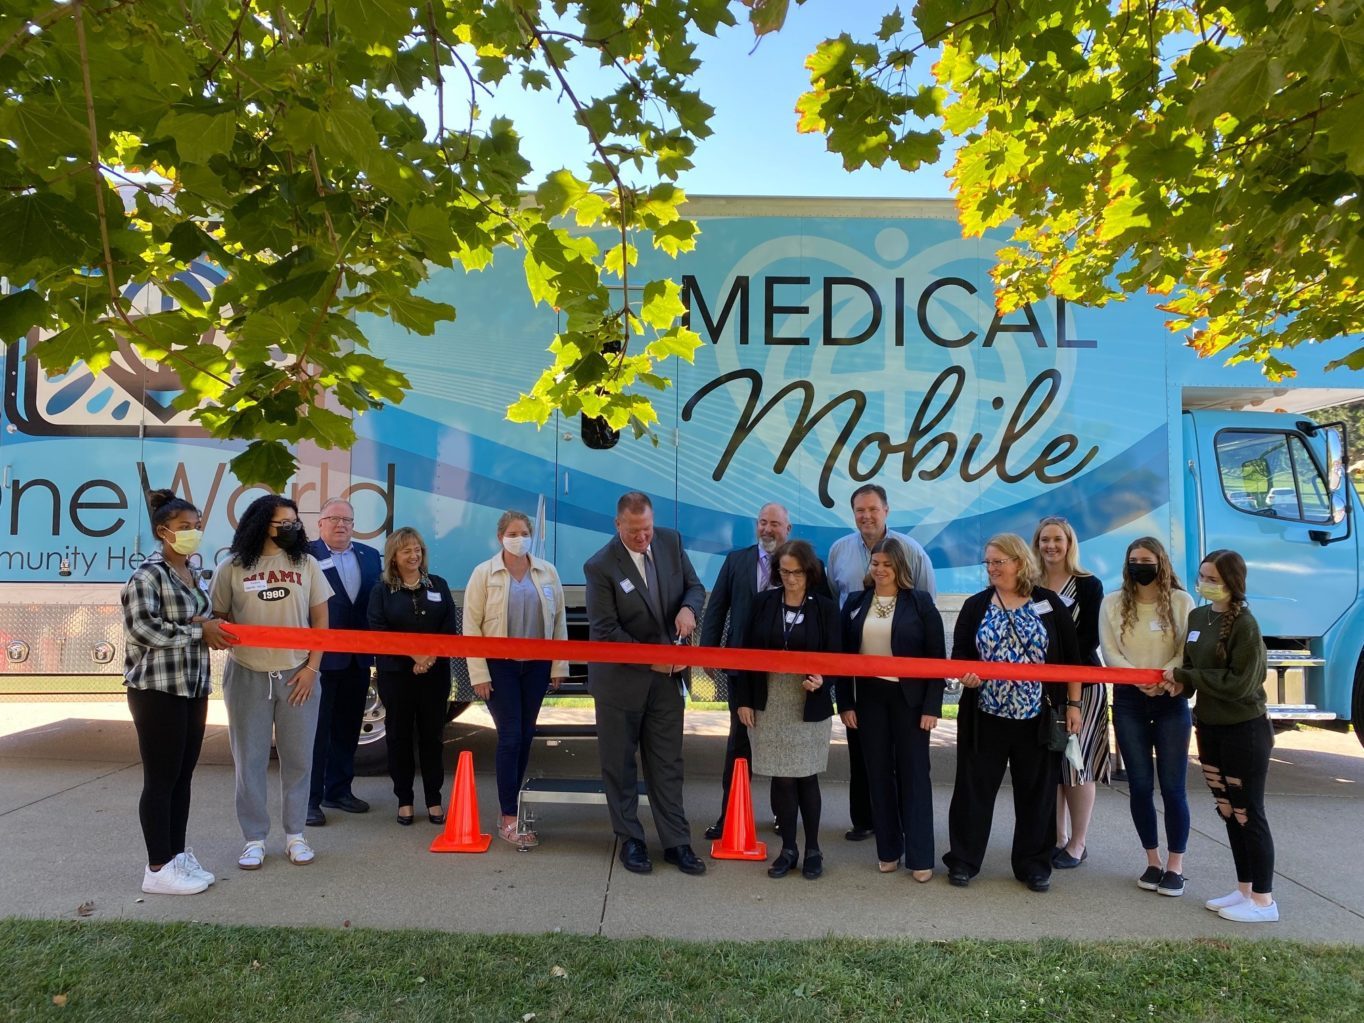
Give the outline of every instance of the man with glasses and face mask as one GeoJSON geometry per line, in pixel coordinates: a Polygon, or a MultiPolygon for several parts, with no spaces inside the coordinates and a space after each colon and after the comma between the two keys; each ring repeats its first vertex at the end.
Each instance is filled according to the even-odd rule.
{"type": "MultiPolygon", "coordinates": [[[[339,809],[352,814],[369,811],[369,804],[352,793],[355,757],[374,658],[370,655],[325,652],[321,662],[319,718],[313,749],[311,785],[306,824],[319,827],[327,823],[323,807],[339,809]]],[[[370,592],[382,572],[382,557],[376,549],[353,541],[354,508],[347,500],[333,497],[322,505],[318,521],[320,538],[308,545],[333,590],[328,605],[330,629],[366,629],[370,592]]]]}
{"type": "MultiPolygon", "coordinates": [[[[841,610],[851,593],[862,593],[870,561],[870,551],[875,544],[889,536],[904,544],[914,588],[925,592],[936,601],[936,587],[932,564],[924,548],[913,538],[887,528],[889,506],[885,488],[875,484],[866,484],[853,491],[851,503],[856,531],[836,541],[829,550],[827,573],[841,610]]],[[[852,827],[844,836],[851,841],[861,841],[874,835],[870,793],[857,729],[848,728],[847,738],[850,767],[849,796],[852,827]]]]}

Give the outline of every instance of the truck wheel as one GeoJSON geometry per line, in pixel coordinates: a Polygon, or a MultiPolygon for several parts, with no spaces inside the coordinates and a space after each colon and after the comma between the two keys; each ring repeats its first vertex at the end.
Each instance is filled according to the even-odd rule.
{"type": "Polygon", "coordinates": [[[1357,740],[1364,746],[1364,656],[1362,654],[1355,673],[1352,704],[1352,721],[1357,740]]]}

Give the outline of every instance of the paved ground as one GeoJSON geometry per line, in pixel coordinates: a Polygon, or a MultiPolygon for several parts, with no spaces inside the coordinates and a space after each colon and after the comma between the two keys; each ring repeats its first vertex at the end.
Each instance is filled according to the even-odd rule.
{"type": "MultiPolygon", "coordinates": [[[[916,884],[906,872],[878,874],[873,843],[846,843],[846,753],[839,738],[824,785],[824,880],[769,880],[762,864],[711,861],[707,876],[690,879],[663,864],[656,848],[654,875],[634,876],[619,867],[604,807],[549,807],[539,823],[543,846],[523,855],[500,841],[484,855],[432,855],[425,850],[437,830],[424,822],[408,829],[396,826],[387,778],[361,778],[355,788],[376,810],[360,817],[329,810],[330,824],[309,833],[320,855],[311,867],[294,867],[282,858],[280,833],[272,834],[265,869],[249,874],[234,867],[240,840],[232,809],[232,771],[221,704],[216,704],[196,784],[190,839],[201,860],[221,878],[210,892],[190,898],[143,896],[139,890],[143,853],[135,816],[141,774],[133,730],[122,703],[3,704],[0,716],[0,914],[69,919],[84,903],[93,903],[93,917],[235,923],[434,928],[480,932],[542,932],[718,938],[908,935],[919,938],[1152,938],[1245,935],[1364,944],[1364,894],[1357,842],[1364,831],[1364,754],[1354,736],[1312,729],[1282,734],[1274,756],[1268,805],[1278,849],[1277,895],[1283,918],[1277,926],[1247,927],[1224,923],[1200,904],[1231,887],[1231,864],[1223,830],[1195,770],[1190,773],[1194,826],[1187,864],[1189,892],[1179,900],[1142,892],[1133,882],[1143,865],[1120,784],[1100,791],[1086,863],[1078,870],[1057,872],[1050,894],[1029,894],[1010,875],[1007,852],[1011,813],[1007,788],[997,807],[995,838],[982,875],[966,890],[952,889],[941,871],[930,884],[916,884]]],[[[699,831],[717,815],[725,715],[689,714],[687,798],[698,850],[706,848],[699,831]]],[[[447,731],[447,763],[463,749],[474,751],[484,827],[491,828],[495,807],[491,767],[494,738],[488,719],[473,710],[447,731]]],[[[535,749],[531,774],[568,777],[595,773],[595,748],[590,742],[568,741],[535,749]]],[[[935,734],[934,768],[939,854],[944,844],[955,738],[950,721],[935,734]]],[[[764,820],[768,800],[761,784],[754,799],[764,820]]],[[[591,712],[560,710],[560,720],[591,712]]]]}

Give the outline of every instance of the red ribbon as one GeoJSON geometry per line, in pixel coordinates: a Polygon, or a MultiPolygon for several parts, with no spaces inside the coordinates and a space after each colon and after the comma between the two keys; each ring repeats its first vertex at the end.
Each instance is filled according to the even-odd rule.
{"type": "Polygon", "coordinates": [[[563,640],[540,640],[352,630],[320,630],[231,623],[227,630],[245,646],[276,649],[315,650],[340,653],[600,662],[645,665],[660,663],[682,666],[841,676],[912,678],[959,677],[971,671],[983,679],[1152,685],[1163,681],[1158,669],[1132,669],[1046,664],[1016,664],[999,662],[691,646],[563,640]]]}

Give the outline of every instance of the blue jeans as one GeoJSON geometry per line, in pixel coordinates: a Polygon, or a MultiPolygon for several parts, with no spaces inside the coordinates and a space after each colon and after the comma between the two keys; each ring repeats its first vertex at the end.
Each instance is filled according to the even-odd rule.
{"type": "Polygon", "coordinates": [[[515,816],[518,811],[518,792],[526,773],[538,715],[549,684],[550,661],[524,661],[489,659],[487,663],[491,679],[492,689],[487,705],[497,729],[496,774],[500,811],[505,816],[515,816]]]}
{"type": "Polygon", "coordinates": [[[1128,778],[1131,816],[1145,850],[1158,849],[1158,833],[1153,790],[1158,776],[1164,807],[1168,852],[1179,854],[1186,852],[1190,826],[1186,780],[1192,725],[1188,699],[1167,696],[1148,697],[1126,685],[1114,686],[1113,718],[1117,741],[1128,778]]]}

